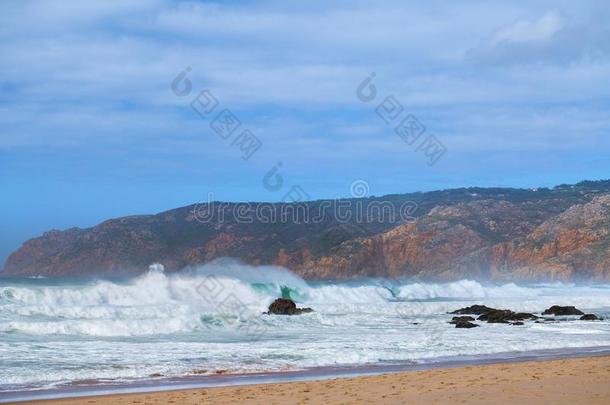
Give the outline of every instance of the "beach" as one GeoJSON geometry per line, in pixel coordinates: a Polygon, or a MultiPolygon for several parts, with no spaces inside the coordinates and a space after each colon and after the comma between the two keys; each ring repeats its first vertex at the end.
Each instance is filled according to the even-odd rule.
{"type": "Polygon", "coordinates": [[[110,395],[25,402],[43,405],[84,404],[108,405],[113,404],[230,404],[234,403],[257,404],[304,404],[373,403],[394,404],[405,403],[414,404],[445,403],[480,404],[494,403],[499,404],[543,403],[564,404],[610,404],[610,356],[493,364],[393,373],[380,375],[313,381],[250,385],[129,394],[110,395]]]}

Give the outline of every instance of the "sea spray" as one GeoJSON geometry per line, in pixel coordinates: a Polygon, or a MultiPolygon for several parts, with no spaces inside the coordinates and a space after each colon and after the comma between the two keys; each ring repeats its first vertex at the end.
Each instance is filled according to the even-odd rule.
{"type": "Polygon", "coordinates": [[[554,296],[560,294],[571,296],[570,302],[585,307],[610,307],[610,291],[601,287],[580,287],[556,285],[534,286],[518,286],[512,283],[499,286],[486,285],[470,280],[442,283],[401,282],[394,280],[365,280],[346,282],[307,282],[284,268],[273,266],[250,266],[234,261],[224,260],[166,275],[161,265],[152,265],[150,271],[133,279],[120,282],[104,280],[90,281],[84,284],[50,285],[41,280],[0,287],[0,331],[16,331],[35,334],[79,334],[109,336],[126,336],[188,332],[200,329],[202,316],[235,315],[246,314],[250,317],[259,317],[273,300],[278,297],[289,298],[324,313],[345,313],[362,311],[384,313],[393,305],[403,308],[403,313],[416,315],[419,310],[429,314],[440,314],[453,307],[455,300],[490,300],[517,310],[541,311],[546,303],[555,304],[554,296]],[[241,307],[222,307],[228,297],[235,297],[241,307]],[[420,301],[430,301],[424,306],[412,304],[420,301]]]}

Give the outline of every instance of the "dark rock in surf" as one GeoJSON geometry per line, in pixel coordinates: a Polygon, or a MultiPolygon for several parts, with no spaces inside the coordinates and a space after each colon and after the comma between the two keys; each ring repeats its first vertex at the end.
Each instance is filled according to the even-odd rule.
{"type": "Polygon", "coordinates": [[[468,321],[459,321],[455,323],[455,327],[458,328],[470,328],[479,327],[479,325],[468,321]]]}
{"type": "Polygon", "coordinates": [[[520,326],[524,325],[524,323],[520,321],[516,321],[518,322],[513,322],[510,324],[516,326],[520,326]]]}
{"type": "Polygon", "coordinates": [[[596,320],[600,320],[602,319],[598,317],[594,314],[586,314],[582,316],[578,319],[583,320],[589,321],[596,320]]]}
{"type": "Polygon", "coordinates": [[[313,312],[312,308],[297,308],[296,304],[292,300],[284,298],[278,298],[270,305],[266,314],[287,315],[297,315],[305,313],[313,312]]]}
{"type": "Polygon", "coordinates": [[[473,317],[469,316],[454,316],[451,321],[447,322],[450,324],[455,324],[460,323],[473,321],[475,320],[473,317]]]}
{"type": "Polygon", "coordinates": [[[516,313],[510,310],[494,310],[478,317],[477,320],[486,321],[489,323],[508,323],[512,321],[521,321],[529,319],[535,319],[538,317],[529,313],[516,313]]]}
{"type": "Polygon", "coordinates": [[[584,315],[584,313],[573,306],[562,306],[554,305],[544,311],[542,314],[545,315],[566,316],[571,315],[584,315]]]}
{"type": "Polygon", "coordinates": [[[483,315],[492,311],[495,311],[496,309],[488,307],[484,305],[472,305],[472,306],[459,309],[455,311],[451,312],[448,313],[451,314],[466,314],[483,315]]]}
{"type": "MultiPolygon", "coordinates": [[[[479,315],[478,320],[490,323],[502,323],[519,322],[530,319],[537,319],[538,317],[530,313],[519,313],[508,310],[503,310],[491,308],[484,305],[472,305],[472,306],[459,309],[449,313],[452,314],[472,314],[479,315]]],[[[456,323],[453,321],[458,321],[458,318],[464,318],[462,317],[454,317],[450,323],[456,323]]],[[[473,318],[466,321],[474,320],[473,318]]]]}

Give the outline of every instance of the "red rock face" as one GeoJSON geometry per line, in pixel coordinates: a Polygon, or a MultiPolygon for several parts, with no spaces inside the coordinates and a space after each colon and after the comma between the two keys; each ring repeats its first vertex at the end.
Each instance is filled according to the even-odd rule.
{"type": "MultiPolygon", "coordinates": [[[[495,204],[468,204],[458,207],[446,207],[435,209],[414,224],[399,226],[387,232],[368,238],[345,242],[326,256],[290,264],[303,276],[311,278],[349,277],[354,275],[380,277],[394,277],[415,276],[427,279],[447,280],[468,277],[507,281],[576,280],[610,280],[610,196],[603,196],[585,204],[575,205],[560,215],[534,228],[526,236],[515,238],[507,242],[495,243],[488,232],[501,231],[502,218],[497,218],[498,210],[495,204]],[[477,221],[472,221],[476,215],[477,221]]],[[[519,218],[519,208],[501,203],[503,214],[513,214],[519,218]]],[[[524,223],[516,223],[517,227],[524,229],[533,228],[524,223]]]]}
{"type": "Polygon", "coordinates": [[[575,205],[556,217],[545,222],[525,237],[494,246],[491,252],[491,270],[497,277],[508,271],[504,278],[520,278],[538,280],[569,280],[573,279],[602,280],[610,280],[610,235],[610,196],[606,195],[595,198],[589,203],[575,205]]]}
{"type": "MultiPolygon", "coordinates": [[[[152,262],[162,262],[169,271],[208,262],[219,257],[235,257],[252,264],[276,264],[289,268],[307,279],[342,279],[362,277],[416,277],[432,280],[450,280],[468,277],[504,281],[581,280],[610,280],[610,194],[572,189],[547,192],[542,198],[538,193],[520,190],[516,196],[503,188],[483,196],[473,196],[473,192],[451,191],[417,194],[419,209],[416,220],[409,223],[386,221],[367,223],[338,221],[332,218],[318,223],[280,222],[237,223],[228,214],[239,207],[236,203],[225,208],[223,220],[201,224],[193,215],[193,207],[187,207],[152,216],[130,217],[107,221],[93,228],[48,232],[39,238],[28,241],[8,259],[4,274],[62,276],[98,275],[107,276],[136,274],[145,271],[152,262]]],[[[307,209],[314,209],[314,202],[307,209]]],[[[395,197],[397,205],[401,197],[395,197]]]]}

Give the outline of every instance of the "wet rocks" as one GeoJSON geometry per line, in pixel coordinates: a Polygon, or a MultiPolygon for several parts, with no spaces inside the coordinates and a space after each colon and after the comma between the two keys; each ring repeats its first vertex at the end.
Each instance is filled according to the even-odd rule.
{"type": "MultiPolygon", "coordinates": [[[[514,312],[510,310],[504,310],[492,308],[482,305],[472,305],[472,306],[459,309],[449,313],[452,314],[468,314],[479,315],[477,320],[489,323],[511,323],[515,325],[523,325],[522,321],[530,319],[537,319],[538,317],[530,313],[514,312]]],[[[448,323],[452,324],[456,324],[456,327],[474,327],[472,326],[459,326],[457,325],[469,323],[475,319],[469,316],[459,316],[454,318],[448,323]]],[[[480,326],[475,324],[471,324],[475,326],[480,326]]]]}
{"type": "Polygon", "coordinates": [[[510,318],[512,311],[508,310],[494,310],[489,312],[478,317],[477,320],[486,321],[489,323],[507,323],[510,318]]]}
{"type": "Polygon", "coordinates": [[[468,322],[476,320],[473,317],[469,316],[456,316],[452,318],[452,320],[448,323],[451,324],[455,324],[463,322],[468,322]]]}
{"type": "Polygon", "coordinates": [[[477,327],[480,325],[470,322],[475,320],[473,317],[469,316],[456,316],[452,318],[452,320],[448,323],[453,324],[455,324],[456,329],[457,328],[472,328],[477,327]]]}
{"type": "Polygon", "coordinates": [[[521,321],[530,319],[533,320],[538,319],[539,317],[531,313],[517,312],[512,315],[512,319],[515,320],[521,321]]]}
{"type": "Polygon", "coordinates": [[[544,315],[566,316],[573,315],[584,315],[584,313],[573,306],[563,306],[553,305],[542,313],[544,315]]]}
{"type": "Polygon", "coordinates": [[[529,313],[516,313],[510,310],[494,310],[478,317],[477,320],[485,321],[489,323],[509,323],[513,321],[521,321],[529,319],[535,319],[538,317],[529,313]]]}
{"type": "Polygon", "coordinates": [[[268,308],[268,312],[265,314],[288,315],[297,315],[305,313],[313,312],[312,308],[297,308],[296,304],[292,300],[283,298],[277,298],[268,308]]]}
{"type": "MultiPolygon", "coordinates": [[[[531,313],[521,312],[516,312],[506,309],[497,309],[488,307],[484,305],[472,305],[472,306],[461,308],[448,314],[469,314],[478,315],[476,321],[484,321],[488,323],[497,323],[510,324],[516,326],[522,326],[526,320],[532,320],[536,323],[558,322],[560,319],[545,317],[540,317],[531,313]]],[[[543,311],[542,315],[554,315],[558,316],[577,315],[583,315],[578,319],[587,321],[602,320],[596,314],[585,314],[581,311],[573,306],[563,306],[555,305],[543,311]]],[[[447,323],[456,325],[456,328],[470,328],[480,326],[471,322],[475,320],[472,316],[455,316],[447,323]]]]}
{"type": "Polygon", "coordinates": [[[479,325],[468,321],[456,321],[455,323],[455,327],[458,328],[470,328],[479,327],[479,325]]]}
{"type": "Polygon", "coordinates": [[[466,314],[483,315],[490,312],[495,311],[496,309],[488,307],[484,305],[472,305],[472,306],[459,309],[448,314],[466,314]]]}

